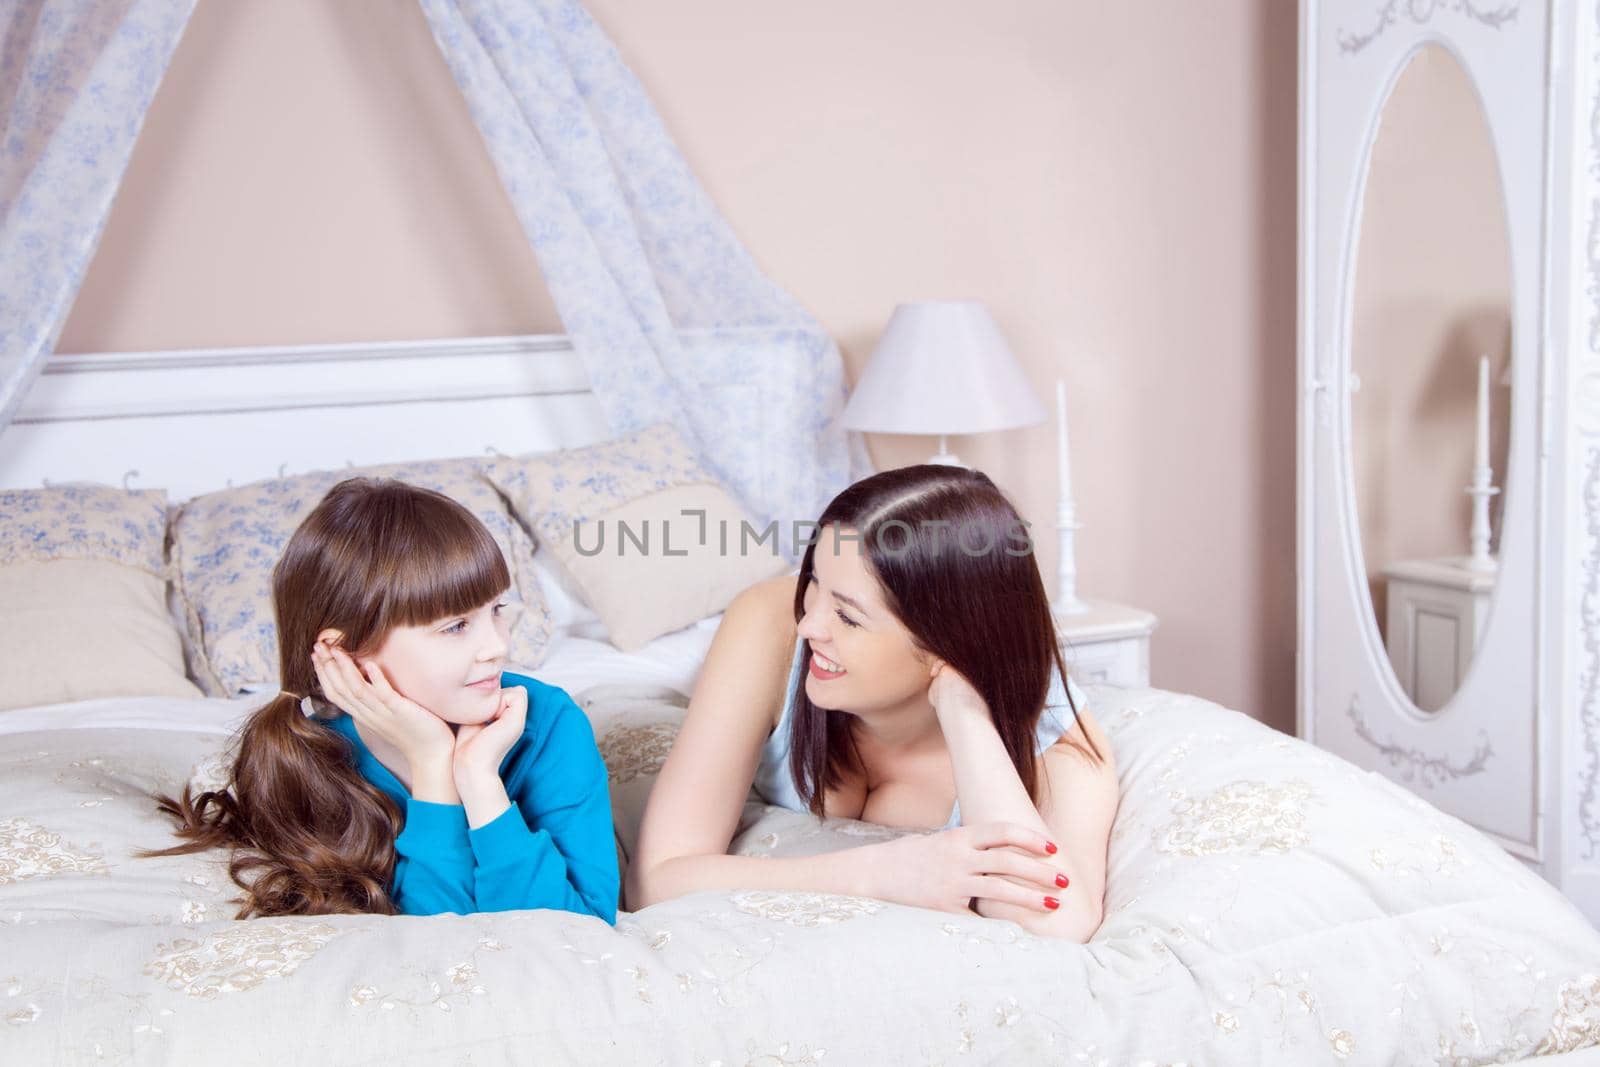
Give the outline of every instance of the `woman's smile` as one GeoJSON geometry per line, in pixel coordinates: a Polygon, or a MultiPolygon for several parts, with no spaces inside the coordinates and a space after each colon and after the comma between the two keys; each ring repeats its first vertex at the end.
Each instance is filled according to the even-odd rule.
{"type": "Polygon", "coordinates": [[[831,680],[842,676],[846,671],[838,664],[824,657],[813,649],[810,661],[810,672],[812,676],[822,680],[831,680]]]}

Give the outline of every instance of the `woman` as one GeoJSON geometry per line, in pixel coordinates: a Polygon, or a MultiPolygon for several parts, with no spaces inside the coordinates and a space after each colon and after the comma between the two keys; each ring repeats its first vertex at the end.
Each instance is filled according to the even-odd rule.
{"type": "Polygon", "coordinates": [[[964,468],[925,464],[878,473],[849,487],[826,507],[797,575],[776,578],[746,590],[728,607],[705,662],[682,727],[649,798],[624,895],[630,909],[712,887],[812,890],[870,896],[910,905],[1009,919],[1039,934],[1087,940],[1101,922],[1108,837],[1119,799],[1112,751],[1062,664],[1047,596],[1021,518],[987,476],[964,468]],[[934,831],[804,858],[757,858],[726,855],[752,782],[767,800],[804,811],[934,831]]]}

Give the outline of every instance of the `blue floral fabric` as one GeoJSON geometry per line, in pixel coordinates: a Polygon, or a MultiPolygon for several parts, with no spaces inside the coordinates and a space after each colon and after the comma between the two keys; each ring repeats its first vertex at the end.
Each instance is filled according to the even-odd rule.
{"type": "MultiPolygon", "coordinates": [[[[814,318],[758,268],[687,167],[637,79],[578,0],[418,0],[494,160],[614,435],[668,420],[694,441],[708,467],[757,518],[778,521],[784,551],[793,558],[796,523],[812,520],[836,492],[873,469],[860,436],[836,425],[847,392],[839,351],[814,318]]],[[[0,114],[9,116],[0,141],[0,428],[9,421],[54,344],[98,240],[143,118],[190,14],[195,0],[14,0],[0,20],[0,114]]]]}
{"type": "Polygon", "coordinates": [[[573,537],[577,526],[600,520],[607,512],[644,496],[677,486],[717,483],[673,424],[660,423],[595,445],[490,461],[485,464],[486,477],[501,491],[541,543],[553,546],[573,537]]]}
{"type": "Polygon", "coordinates": [[[785,552],[792,555],[794,522],[814,520],[831,496],[872,469],[859,436],[836,425],[847,392],[839,351],[814,318],[759,270],[691,172],[641,86],[579,0],[419,0],[539,260],[561,317],[615,435],[667,420],[696,442],[705,462],[755,516],[779,522],[785,552]]]}
{"type": "Polygon", "coordinates": [[[8,423],[54,346],[93,255],[145,115],[196,0],[8,0],[0,10],[0,262],[0,429],[8,423]]]}
{"type": "Polygon", "coordinates": [[[47,561],[61,559],[100,560],[123,564],[164,580],[166,576],[164,548],[168,511],[166,493],[161,490],[124,490],[96,484],[73,484],[34,489],[0,490],[0,567],[24,561],[47,561]]]}

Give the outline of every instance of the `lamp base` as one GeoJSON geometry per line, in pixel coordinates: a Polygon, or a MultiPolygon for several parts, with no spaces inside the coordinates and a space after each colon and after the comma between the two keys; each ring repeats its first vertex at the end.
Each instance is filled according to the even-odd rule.
{"type": "Polygon", "coordinates": [[[952,453],[942,451],[924,462],[931,464],[939,464],[965,468],[969,466],[952,453]]]}

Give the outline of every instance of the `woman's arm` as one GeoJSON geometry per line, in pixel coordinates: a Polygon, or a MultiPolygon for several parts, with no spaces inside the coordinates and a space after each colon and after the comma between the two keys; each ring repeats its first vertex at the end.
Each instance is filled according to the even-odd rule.
{"type": "Polygon", "coordinates": [[[625,901],[631,910],[701,890],[735,888],[794,889],[869,896],[868,845],[812,857],[764,858],[727,855],[777,709],[781,704],[795,638],[793,604],[795,576],[770,579],[742,592],[727,608],[704,663],[684,721],[648,799],[641,822],[636,853],[628,867],[625,901]]]}
{"type": "Polygon", "coordinates": [[[1084,751],[1082,727],[1075,726],[1043,754],[1039,806],[1031,801],[982,701],[948,700],[938,711],[954,767],[963,824],[1002,820],[1037,828],[1059,844],[1059,852],[1043,860],[1067,876],[1070,885],[1055,894],[1061,906],[1048,914],[980,897],[977,911],[986,917],[1009,919],[1037,934],[1087,941],[1100,925],[1103,912],[1107,843],[1118,800],[1118,786],[1110,745],[1086,708],[1078,711],[1079,719],[1092,733],[1096,748],[1107,758],[1102,765],[1084,751]]]}

